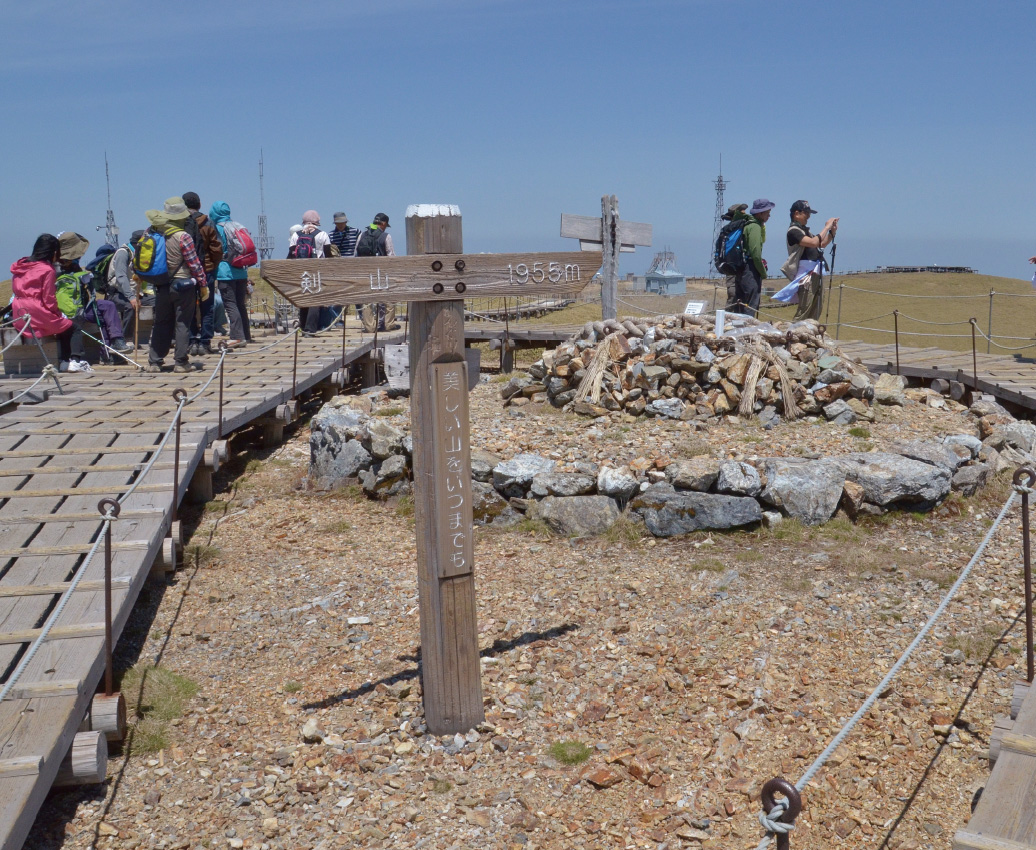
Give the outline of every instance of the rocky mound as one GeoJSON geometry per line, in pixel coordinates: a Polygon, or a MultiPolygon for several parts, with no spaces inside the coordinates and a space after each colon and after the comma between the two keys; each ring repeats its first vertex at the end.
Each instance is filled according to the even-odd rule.
{"type": "Polygon", "coordinates": [[[766,323],[746,316],[728,316],[723,336],[716,336],[714,318],[707,316],[663,316],[648,320],[589,322],[576,339],[560,345],[530,367],[527,376],[515,376],[501,391],[506,405],[548,401],[557,407],[592,416],[622,411],[635,416],[658,416],[681,420],[703,420],[728,414],[757,415],[764,424],[778,419],[822,414],[827,420],[842,424],[873,419],[872,401],[902,404],[902,396],[890,385],[877,382],[865,368],[842,355],[835,342],[824,334],[816,321],[766,323]]]}

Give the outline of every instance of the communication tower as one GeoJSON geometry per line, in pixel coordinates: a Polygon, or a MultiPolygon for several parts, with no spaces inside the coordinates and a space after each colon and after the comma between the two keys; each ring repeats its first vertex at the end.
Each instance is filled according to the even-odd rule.
{"type": "Polygon", "coordinates": [[[718,176],[713,182],[716,193],[716,201],[714,217],[714,228],[710,245],[708,277],[712,278],[715,271],[714,265],[713,247],[722,225],[722,216],[725,212],[724,192],[728,184],[724,179],[722,175],[722,156],[720,156],[720,167],[718,176]]]}
{"type": "Polygon", "coordinates": [[[257,244],[260,259],[273,259],[274,239],[268,235],[267,218],[265,212],[263,160],[263,155],[261,150],[259,166],[260,199],[261,203],[258,221],[257,244]]]}
{"type": "Polygon", "coordinates": [[[119,234],[119,229],[115,223],[114,214],[112,208],[110,190],[110,180],[109,169],[106,152],[105,153],[105,163],[107,194],[107,203],[106,224],[102,226],[97,226],[96,230],[104,230],[106,243],[117,249],[119,246],[118,238],[119,234]]]}
{"type": "Polygon", "coordinates": [[[663,251],[656,253],[647,274],[658,273],[658,274],[673,273],[677,273],[675,253],[668,248],[668,245],[663,251]]]}

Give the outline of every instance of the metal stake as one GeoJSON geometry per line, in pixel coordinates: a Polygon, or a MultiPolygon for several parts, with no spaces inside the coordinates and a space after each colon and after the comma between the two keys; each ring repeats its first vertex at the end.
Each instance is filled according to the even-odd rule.
{"type": "Polygon", "coordinates": [[[839,284],[839,295],[836,322],[836,327],[835,338],[839,340],[840,328],[840,320],[842,305],[842,299],[844,284],[839,284]]]}
{"type": "Polygon", "coordinates": [[[112,595],[111,591],[112,571],[111,521],[108,517],[109,509],[114,519],[118,517],[121,509],[120,505],[116,499],[106,497],[97,504],[102,517],[108,519],[105,524],[105,571],[104,575],[105,611],[105,696],[110,697],[113,693],[114,688],[113,677],[113,640],[112,617],[112,595]]]}
{"type": "MultiPolygon", "coordinates": [[[[792,824],[802,809],[801,795],[794,785],[784,778],[777,777],[768,781],[763,787],[760,794],[760,800],[765,814],[769,815],[776,805],[775,792],[783,795],[787,804],[786,810],[776,819],[779,823],[792,824]]],[[[788,833],[774,832],[777,850],[790,850],[790,839],[788,833]]]]}
{"type": "Polygon", "coordinates": [[[346,335],[347,331],[346,326],[346,307],[343,307],[341,315],[342,325],[342,337],[341,342],[342,362],[341,367],[344,371],[346,367],[346,335]]]}
{"type": "Polygon", "coordinates": [[[500,367],[502,374],[504,371],[505,360],[507,353],[507,349],[509,345],[509,317],[508,300],[505,296],[504,301],[505,325],[505,332],[501,348],[500,363],[500,367]]]}
{"type": "Polygon", "coordinates": [[[969,319],[971,328],[973,363],[973,388],[978,391],[977,370],[976,330],[977,322],[975,318],[969,319]]]}
{"type": "Polygon", "coordinates": [[[175,418],[176,432],[174,460],[172,504],[172,522],[178,522],[178,505],[179,471],[182,415],[182,410],[179,406],[181,401],[187,397],[186,391],[182,387],[173,391],[173,398],[178,406],[175,418]]]}
{"type": "Polygon", "coordinates": [[[896,374],[900,375],[899,339],[898,326],[898,319],[899,311],[897,309],[893,311],[895,330],[895,342],[896,364],[896,374]]]}
{"type": "Polygon", "coordinates": [[[993,302],[995,291],[992,287],[990,290],[989,317],[988,322],[987,353],[990,353],[990,349],[992,337],[992,326],[993,306],[993,302]]]}
{"type": "Polygon", "coordinates": [[[293,365],[292,374],[292,400],[296,400],[297,368],[298,342],[302,329],[297,327],[294,339],[293,365]]]}
{"type": "MultiPolygon", "coordinates": [[[[1032,683],[1034,679],[1034,647],[1033,626],[1032,581],[1030,549],[1029,494],[1023,490],[1021,494],[1022,504],[1022,531],[1025,603],[1027,681],[1032,683]]],[[[1029,467],[1022,466],[1014,474],[1013,479],[1014,485],[1020,485],[1023,478],[1029,478],[1025,487],[1032,488],[1036,482],[1036,471],[1029,467]]]]}
{"type": "Polygon", "coordinates": [[[224,369],[226,345],[225,340],[220,341],[221,356],[219,366],[220,370],[219,391],[218,425],[217,438],[222,440],[223,434],[223,412],[224,390],[224,369]]]}

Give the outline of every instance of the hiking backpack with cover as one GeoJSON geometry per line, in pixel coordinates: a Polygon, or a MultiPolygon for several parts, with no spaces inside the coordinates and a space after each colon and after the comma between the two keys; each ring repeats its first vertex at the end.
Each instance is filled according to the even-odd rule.
{"type": "Polygon", "coordinates": [[[112,290],[113,280],[108,279],[115,277],[111,268],[112,259],[117,251],[117,250],[103,256],[93,267],[94,281],[95,290],[99,288],[102,292],[106,293],[112,290]]]}
{"type": "Polygon", "coordinates": [[[228,220],[219,224],[222,229],[226,246],[223,259],[233,268],[246,268],[256,265],[258,261],[257,251],[253,240],[247,229],[238,222],[228,220]]]}
{"type": "Polygon", "coordinates": [[[199,226],[194,217],[193,211],[184,221],[183,229],[191,238],[194,245],[195,251],[201,261],[204,254],[199,226]]]}
{"type": "Polygon", "coordinates": [[[316,258],[322,256],[322,252],[317,249],[316,244],[316,236],[321,231],[315,230],[310,232],[302,231],[298,232],[294,250],[294,259],[307,259],[316,258]]]}
{"type": "Polygon", "coordinates": [[[66,272],[58,276],[55,282],[55,297],[59,310],[68,318],[74,318],[86,304],[88,300],[86,291],[90,273],[85,271],[66,272]]]}
{"type": "Polygon", "coordinates": [[[727,223],[720,231],[714,247],[714,265],[718,272],[725,275],[735,275],[745,268],[747,259],[744,243],[744,229],[747,223],[746,219],[742,218],[727,223]]]}
{"type": "Polygon", "coordinates": [[[356,256],[385,256],[387,252],[385,247],[385,243],[387,234],[379,228],[372,228],[368,227],[363,231],[358,240],[356,246],[356,256]]]}
{"type": "Polygon", "coordinates": [[[132,266],[135,274],[143,280],[156,285],[169,284],[172,276],[168,265],[165,236],[150,229],[139,240],[134,250],[132,261],[132,266]]]}

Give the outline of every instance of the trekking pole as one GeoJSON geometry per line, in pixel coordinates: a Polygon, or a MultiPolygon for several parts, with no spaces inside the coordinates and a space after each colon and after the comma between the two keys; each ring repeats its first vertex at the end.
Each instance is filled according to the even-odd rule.
{"type": "Polygon", "coordinates": [[[825,315],[825,324],[829,323],[828,322],[830,310],[831,293],[833,286],[836,249],[835,237],[832,235],[831,250],[831,262],[829,268],[829,278],[827,303],[825,315]]]}

